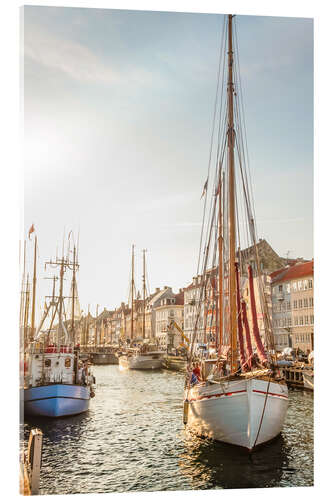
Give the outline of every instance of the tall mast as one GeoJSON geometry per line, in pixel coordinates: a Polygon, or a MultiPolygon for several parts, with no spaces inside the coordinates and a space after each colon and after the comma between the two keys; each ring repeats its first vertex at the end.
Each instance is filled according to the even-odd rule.
{"type": "Polygon", "coordinates": [[[72,287],[72,307],[71,328],[73,343],[75,347],[75,340],[74,321],[74,316],[75,298],[75,294],[76,274],[76,248],[74,244],[73,261],[73,268],[72,287]]]}
{"type": "Polygon", "coordinates": [[[233,374],[237,369],[237,321],[236,298],[235,252],[236,241],[235,232],[235,184],[234,161],[234,138],[235,140],[234,123],[233,96],[234,91],[233,78],[233,56],[232,33],[232,15],[228,15],[228,20],[228,180],[228,192],[229,208],[228,212],[229,216],[229,293],[230,315],[230,333],[231,355],[231,370],[233,374]]]}
{"type": "Polygon", "coordinates": [[[87,324],[86,325],[86,335],[85,344],[87,348],[88,346],[89,341],[90,325],[90,320],[89,322],[90,316],[90,304],[88,304],[87,324]]]}
{"type": "Polygon", "coordinates": [[[37,245],[37,236],[35,236],[34,255],[34,265],[33,280],[32,301],[31,323],[31,327],[30,340],[32,341],[34,337],[35,325],[35,311],[36,291],[36,265],[37,245]]]}
{"type": "Polygon", "coordinates": [[[57,343],[59,347],[60,341],[60,330],[62,327],[62,321],[63,301],[63,287],[64,267],[64,258],[63,256],[61,260],[60,275],[60,279],[59,298],[59,316],[58,335],[57,343]]]}
{"type": "Polygon", "coordinates": [[[145,254],[146,250],[143,250],[143,324],[142,322],[143,328],[142,334],[143,340],[145,337],[145,311],[146,293],[146,271],[145,266],[146,268],[145,259],[145,254]]]}
{"type": "Polygon", "coordinates": [[[98,310],[99,304],[97,304],[96,309],[96,313],[95,328],[95,349],[97,346],[97,324],[98,310]]]}
{"type": "Polygon", "coordinates": [[[131,340],[133,339],[134,321],[134,309],[133,311],[134,305],[134,243],[132,246],[132,262],[131,281],[131,329],[130,333],[131,337],[130,336],[131,340]]]}
{"type": "Polygon", "coordinates": [[[29,307],[30,294],[29,287],[29,275],[27,275],[26,286],[25,296],[24,313],[24,346],[26,347],[28,344],[28,327],[29,307]]]}
{"type": "Polygon", "coordinates": [[[218,224],[218,237],[219,259],[218,273],[219,289],[219,306],[218,310],[219,314],[219,354],[221,354],[221,349],[223,341],[223,247],[222,224],[222,187],[221,168],[220,164],[219,187],[219,201],[218,224]]]}
{"type": "Polygon", "coordinates": [[[21,295],[20,314],[20,327],[22,328],[24,321],[24,295],[25,277],[26,257],[26,242],[24,239],[24,246],[23,265],[22,283],[21,290],[21,295]]]}

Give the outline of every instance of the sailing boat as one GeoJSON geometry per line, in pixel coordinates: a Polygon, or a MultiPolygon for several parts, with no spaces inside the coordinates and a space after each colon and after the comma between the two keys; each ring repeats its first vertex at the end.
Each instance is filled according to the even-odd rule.
{"type": "MultiPolygon", "coordinates": [[[[126,354],[119,357],[119,365],[120,369],[130,369],[149,370],[160,369],[162,368],[163,360],[165,353],[162,351],[153,350],[149,345],[144,343],[141,347],[136,347],[128,348],[126,354]]],[[[143,250],[143,289],[142,312],[142,341],[145,342],[146,338],[145,318],[146,304],[146,261],[145,256],[146,250],[143,250]]],[[[134,281],[134,245],[132,245],[132,259],[131,282],[131,343],[134,339],[134,290],[135,286],[134,281]]]]}
{"type": "MultiPolygon", "coordinates": [[[[220,65],[223,70],[222,77],[219,71],[217,96],[221,92],[220,122],[218,128],[215,179],[212,190],[212,198],[206,233],[207,237],[202,260],[202,284],[198,301],[185,388],[184,411],[184,422],[189,430],[199,435],[252,450],[258,445],[269,441],[279,434],[282,428],[288,405],[288,392],[286,384],[277,367],[272,330],[269,317],[256,240],[256,233],[243,144],[244,125],[241,119],[241,106],[239,100],[241,95],[240,78],[234,65],[234,40],[237,49],[237,39],[233,32],[233,15],[228,15],[224,26],[223,43],[228,57],[227,64],[220,65]],[[216,341],[218,345],[217,358],[209,375],[204,375],[209,371],[195,366],[193,371],[193,363],[196,341],[204,307],[204,299],[211,273],[215,269],[218,288],[216,307],[217,311],[216,341]],[[254,248],[255,260],[248,268],[248,286],[249,296],[245,297],[240,286],[240,275],[245,267],[240,250],[242,239],[247,238],[254,248]],[[257,307],[254,289],[254,272],[258,282],[260,304],[264,319],[265,331],[265,346],[260,336],[257,320],[257,307]],[[243,201],[246,229],[241,224],[241,205],[243,201]],[[237,148],[239,169],[238,178],[236,169],[235,144],[237,148]],[[226,97],[223,91],[224,68],[226,68],[226,97]],[[212,256],[212,268],[207,262],[212,256]]],[[[200,367],[206,368],[203,359],[200,367]]]]}
{"type": "MultiPolygon", "coordinates": [[[[95,381],[86,364],[80,366],[78,349],[76,347],[76,335],[74,317],[74,312],[76,281],[75,277],[78,266],[76,259],[76,249],[74,245],[73,262],[69,257],[47,262],[53,267],[60,267],[60,277],[53,276],[53,291],[49,303],[45,308],[44,314],[36,333],[34,331],[34,306],[32,311],[31,331],[32,339],[28,347],[27,360],[27,371],[25,375],[24,394],[24,412],[28,415],[52,417],[59,417],[81,413],[89,409],[90,398],[94,396],[94,390],[93,385],[95,381]],[[73,274],[71,299],[72,303],[72,316],[70,334],[66,327],[63,289],[64,275],[67,269],[72,270],[73,274]],[[59,278],[59,296],[55,295],[55,283],[59,278]],[[50,317],[50,326],[43,331],[43,327],[48,317],[50,317]],[[53,327],[55,319],[58,314],[58,325],[53,327]]],[[[33,300],[33,307],[35,303],[36,257],[37,238],[35,238],[35,246],[33,300]]]]}

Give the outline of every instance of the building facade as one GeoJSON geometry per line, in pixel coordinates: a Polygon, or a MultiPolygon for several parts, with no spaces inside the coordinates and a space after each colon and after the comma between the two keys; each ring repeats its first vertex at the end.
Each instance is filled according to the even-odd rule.
{"type": "Polygon", "coordinates": [[[271,274],[272,284],[272,295],[273,313],[272,317],[273,329],[277,350],[281,351],[286,347],[300,348],[304,353],[313,350],[314,326],[314,297],[313,293],[314,285],[314,261],[303,262],[299,262],[292,266],[282,269],[271,274]]]}
{"type": "Polygon", "coordinates": [[[184,292],[180,290],[179,294],[174,294],[174,297],[165,298],[161,300],[161,305],[155,308],[156,326],[156,341],[161,348],[166,350],[169,347],[177,348],[183,341],[178,330],[168,328],[172,320],[176,322],[181,329],[183,329],[184,313],[184,292]]]}

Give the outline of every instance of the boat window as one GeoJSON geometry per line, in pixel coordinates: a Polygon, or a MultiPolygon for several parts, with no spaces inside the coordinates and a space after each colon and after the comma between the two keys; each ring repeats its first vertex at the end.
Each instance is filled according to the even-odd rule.
{"type": "Polygon", "coordinates": [[[68,368],[71,366],[71,358],[66,358],[65,361],[65,367],[68,368]]]}

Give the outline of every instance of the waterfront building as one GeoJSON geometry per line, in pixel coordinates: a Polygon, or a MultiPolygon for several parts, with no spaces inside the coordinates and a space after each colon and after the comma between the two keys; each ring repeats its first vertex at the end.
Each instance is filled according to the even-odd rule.
{"type": "Polygon", "coordinates": [[[165,285],[163,289],[157,288],[153,294],[149,298],[148,296],[147,302],[146,311],[150,320],[150,325],[151,337],[150,335],[151,340],[156,340],[156,310],[161,304],[163,299],[171,299],[174,295],[172,291],[172,287],[166,286],[165,285]]]}
{"type": "Polygon", "coordinates": [[[181,329],[183,329],[184,307],[184,291],[180,289],[179,293],[167,298],[161,299],[161,305],[155,308],[156,328],[156,340],[159,346],[166,350],[168,346],[177,348],[180,344],[184,342],[178,330],[174,329],[170,330],[168,326],[171,320],[175,321],[181,329]]]}
{"type": "Polygon", "coordinates": [[[271,274],[272,283],[273,323],[273,331],[277,350],[281,350],[286,347],[298,348],[305,352],[313,350],[314,320],[314,299],[313,295],[314,263],[314,261],[300,262],[292,266],[282,269],[271,274]]]}
{"type": "MultiPolygon", "coordinates": [[[[197,325],[196,342],[198,343],[215,342],[216,330],[216,316],[215,301],[218,283],[216,277],[216,268],[206,271],[206,286],[203,295],[202,294],[203,305],[200,309],[197,325]]],[[[198,312],[198,305],[200,301],[201,289],[204,279],[202,275],[199,275],[192,278],[192,283],[184,289],[184,332],[187,337],[191,339],[193,338],[194,330],[198,312]]]]}

